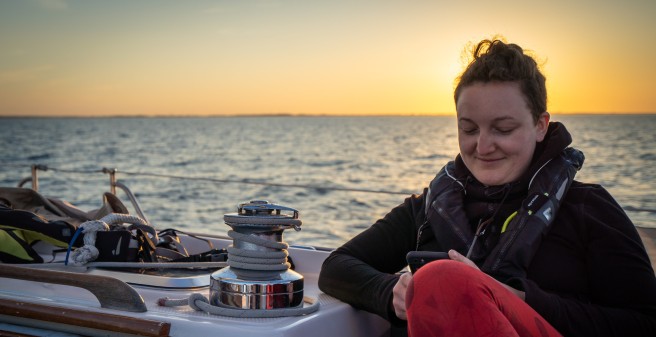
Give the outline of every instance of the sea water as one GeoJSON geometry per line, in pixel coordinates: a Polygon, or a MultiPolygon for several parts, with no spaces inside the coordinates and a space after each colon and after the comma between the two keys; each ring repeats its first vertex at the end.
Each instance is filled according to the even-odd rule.
{"type": "MultiPolygon", "coordinates": [[[[147,218],[160,229],[171,228],[196,232],[225,234],[229,228],[223,223],[223,214],[236,211],[238,203],[261,199],[299,209],[303,223],[301,232],[285,231],[285,240],[293,244],[336,247],[368,227],[413,193],[420,194],[442,166],[458,153],[455,117],[284,117],[140,118],[0,118],[0,186],[15,186],[22,179],[30,176],[30,164],[40,164],[49,167],[49,171],[39,171],[39,190],[42,194],[66,200],[84,210],[99,208],[104,192],[109,191],[109,176],[101,172],[102,168],[118,168],[117,178],[135,193],[147,218]]],[[[610,191],[636,225],[656,228],[656,115],[556,115],[551,119],[563,122],[573,135],[573,145],[586,153],[585,164],[577,176],[577,180],[600,184],[610,191]]]]}

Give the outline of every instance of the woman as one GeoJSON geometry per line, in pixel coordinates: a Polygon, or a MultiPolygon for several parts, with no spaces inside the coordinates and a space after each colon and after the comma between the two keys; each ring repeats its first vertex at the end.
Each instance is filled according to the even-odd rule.
{"type": "Polygon", "coordinates": [[[483,40],[473,50],[473,59],[459,79],[455,92],[460,154],[443,168],[422,195],[410,197],[369,228],[333,252],[324,263],[319,280],[321,290],[354,306],[380,315],[402,330],[406,323],[411,336],[656,336],[656,279],[647,254],[634,226],[621,208],[602,186],[573,181],[574,174],[582,165],[583,155],[570,147],[571,137],[563,124],[551,122],[546,107],[545,79],[534,60],[518,46],[498,40],[483,40]],[[449,259],[429,263],[414,274],[397,272],[406,266],[405,255],[412,250],[448,252],[449,259]]]}

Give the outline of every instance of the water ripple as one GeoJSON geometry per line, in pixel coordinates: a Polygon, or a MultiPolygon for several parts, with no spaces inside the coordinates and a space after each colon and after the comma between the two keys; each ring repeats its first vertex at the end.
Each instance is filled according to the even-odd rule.
{"type": "MultiPolygon", "coordinates": [[[[12,186],[30,174],[29,165],[37,163],[64,169],[97,170],[103,167],[118,168],[118,178],[136,192],[148,217],[161,228],[176,227],[199,232],[226,232],[227,228],[222,221],[222,214],[235,211],[238,203],[254,199],[265,199],[300,209],[304,231],[285,234],[289,242],[334,247],[348,240],[402,202],[406,196],[348,191],[333,191],[327,187],[341,187],[373,190],[421,192],[444,164],[458,153],[455,119],[451,117],[297,117],[236,118],[116,118],[76,119],[0,118],[0,183],[12,186]],[[287,187],[123,175],[121,171],[245,181],[254,181],[313,186],[320,188],[287,187]]],[[[600,184],[608,189],[637,225],[656,227],[656,154],[653,149],[656,139],[656,116],[557,116],[573,134],[574,144],[586,154],[586,163],[576,179],[600,184]]],[[[46,171],[39,173],[41,190],[44,194],[58,196],[85,209],[97,208],[110,181],[106,174],[85,175],[46,171]]]]}

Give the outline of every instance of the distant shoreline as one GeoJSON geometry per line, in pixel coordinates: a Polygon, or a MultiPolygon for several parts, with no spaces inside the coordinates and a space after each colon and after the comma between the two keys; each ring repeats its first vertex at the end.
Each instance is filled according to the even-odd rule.
{"type": "MultiPolygon", "coordinates": [[[[261,114],[236,114],[214,115],[103,115],[99,116],[87,115],[82,116],[70,115],[55,115],[51,116],[43,115],[0,115],[0,119],[7,119],[30,118],[36,119],[41,118],[66,119],[66,118],[75,119],[97,119],[128,118],[142,119],[149,118],[237,118],[286,117],[323,117],[321,118],[330,117],[340,118],[347,117],[361,118],[384,117],[452,117],[456,115],[449,113],[421,114],[302,114],[280,113],[275,113],[269,114],[263,113],[261,114]]],[[[555,116],[647,116],[656,115],[656,112],[608,113],[550,113],[555,116]]]]}

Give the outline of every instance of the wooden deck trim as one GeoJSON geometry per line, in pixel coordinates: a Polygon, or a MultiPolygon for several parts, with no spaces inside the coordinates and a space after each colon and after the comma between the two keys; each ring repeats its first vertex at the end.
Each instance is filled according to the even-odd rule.
{"type": "Polygon", "coordinates": [[[82,288],[91,292],[98,300],[103,308],[133,312],[146,312],[147,308],[142,297],[130,286],[122,281],[111,277],[59,271],[39,269],[39,270],[7,264],[3,264],[0,268],[0,277],[24,280],[44,283],[52,283],[82,288]]]}
{"type": "Polygon", "coordinates": [[[19,317],[22,319],[31,319],[44,322],[49,322],[62,324],[70,326],[86,328],[111,332],[151,337],[163,337],[169,335],[171,323],[126,316],[97,312],[92,312],[56,306],[33,303],[15,300],[0,299],[0,315],[19,317]]]}

